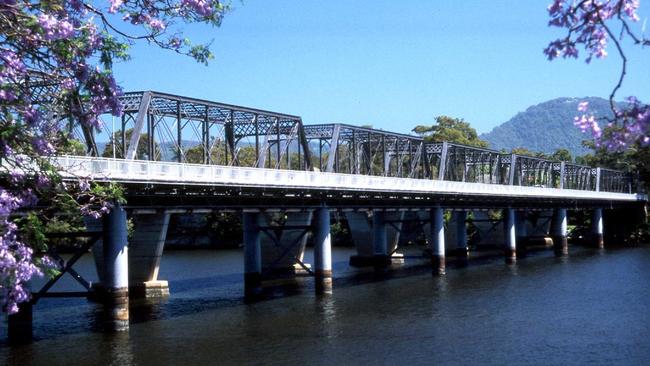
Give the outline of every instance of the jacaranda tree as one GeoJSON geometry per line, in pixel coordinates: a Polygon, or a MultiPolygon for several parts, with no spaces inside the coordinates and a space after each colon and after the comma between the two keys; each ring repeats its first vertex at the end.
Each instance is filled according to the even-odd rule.
{"type": "Polygon", "coordinates": [[[548,8],[550,18],[549,25],[565,29],[565,36],[550,43],[544,52],[550,61],[557,58],[579,58],[579,47],[585,50],[585,60],[588,64],[594,58],[604,58],[608,56],[607,48],[611,43],[621,62],[620,75],[610,94],[610,101],[613,117],[599,121],[590,113],[586,102],[579,104],[579,111],[583,114],[575,118],[575,124],[585,132],[592,131],[596,147],[612,151],[621,151],[631,146],[645,148],[650,147],[650,106],[633,96],[626,97],[624,104],[616,103],[617,93],[623,84],[626,76],[628,59],[625,52],[625,45],[646,47],[650,45],[650,40],[632,26],[641,19],[638,14],[639,0],[554,0],[548,8]]]}
{"type": "Polygon", "coordinates": [[[0,0],[0,285],[3,309],[9,313],[17,312],[17,304],[29,300],[28,281],[53,265],[45,254],[47,240],[42,230],[47,217],[57,210],[71,210],[95,217],[110,211],[112,199],[119,198],[119,189],[92,184],[82,178],[74,184],[64,182],[51,160],[52,155],[69,150],[71,142],[70,131],[76,128],[82,130],[89,153],[98,154],[91,135],[100,127],[99,119],[102,114],[121,115],[120,97],[121,91],[112,74],[113,61],[128,60],[128,46],[139,41],[192,57],[205,64],[212,56],[206,45],[195,45],[183,38],[178,26],[183,23],[204,23],[211,26],[219,25],[228,7],[218,0],[113,0],[109,2],[78,0],[50,0],[46,1],[0,0]]]}

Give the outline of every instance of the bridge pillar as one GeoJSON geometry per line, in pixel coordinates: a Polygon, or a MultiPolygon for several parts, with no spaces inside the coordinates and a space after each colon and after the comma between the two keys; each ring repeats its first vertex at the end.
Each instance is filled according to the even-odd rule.
{"type": "Polygon", "coordinates": [[[527,210],[517,210],[515,213],[515,221],[516,243],[516,255],[519,257],[525,256],[527,252],[528,246],[528,238],[527,215],[527,210]]]}
{"type": "MultiPolygon", "coordinates": [[[[311,210],[306,212],[280,212],[276,213],[260,214],[261,224],[272,230],[267,230],[260,236],[261,244],[261,253],[262,269],[266,272],[285,274],[293,274],[305,271],[304,267],[296,261],[303,261],[305,249],[308,237],[308,232],[312,223],[313,213],[311,210]],[[278,215],[283,216],[281,225],[273,226],[273,215],[278,215]]],[[[308,268],[308,264],[302,264],[308,268]]]]}
{"type": "Polygon", "coordinates": [[[314,223],[314,262],[315,288],[317,294],[332,294],[332,270],[331,247],[330,222],[330,214],[327,207],[321,207],[315,210],[314,223]]]}
{"type": "Polygon", "coordinates": [[[553,236],[553,241],[554,251],[557,256],[563,256],[568,255],[567,223],[567,208],[559,208],[555,209],[554,216],[554,223],[553,227],[554,231],[553,236]]]}
{"type": "Polygon", "coordinates": [[[134,225],[134,230],[131,241],[129,244],[129,279],[131,296],[144,297],[148,298],[169,296],[169,291],[168,282],[164,281],[158,280],[158,276],[161,259],[167,234],[170,217],[170,213],[159,212],[133,214],[132,218],[134,225]]]}
{"type": "Polygon", "coordinates": [[[22,344],[31,342],[33,338],[33,319],[32,304],[29,300],[18,305],[18,312],[7,316],[7,320],[8,340],[10,344],[22,344]]]}
{"type": "Polygon", "coordinates": [[[504,249],[505,259],[506,263],[511,264],[516,263],[517,257],[516,227],[516,214],[515,210],[511,208],[506,208],[508,209],[504,209],[503,215],[504,225],[504,234],[505,242],[504,249]]]}
{"type": "Polygon", "coordinates": [[[469,254],[469,249],[467,243],[467,229],[466,222],[468,214],[467,211],[455,211],[454,216],[456,223],[456,249],[454,250],[459,266],[465,266],[468,264],[469,254]]]}
{"type": "Polygon", "coordinates": [[[373,210],[373,242],[374,266],[377,268],[386,268],[390,263],[390,259],[388,249],[386,226],[385,217],[385,212],[381,210],[373,210]]]}
{"type": "Polygon", "coordinates": [[[127,218],[126,213],[119,203],[114,203],[113,209],[103,218],[103,258],[104,280],[103,284],[104,305],[104,326],[107,331],[124,331],[129,329],[129,272],[127,226],[127,218]]]}
{"type": "Polygon", "coordinates": [[[242,216],[243,230],[244,254],[244,278],[245,296],[248,297],[261,293],[262,266],[261,259],[261,242],[260,219],[260,213],[256,212],[243,212],[242,216]]]}
{"type": "Polygon", "coordinates": [[[446,270],[445,247],[444,211],[440,206],[431,209],[430,216],[431,244],[430,242],[432,270],[434,275],[441,275],[445,274],[446,270]]]}
{"type": "Polygon", "coordinates": [[[603,215],[602,208],[596,208],[593,212],[592,221],[592,225],[594,245],[601,249],[604,248],[603,224],[603,215]]]}
{"type": "MultiPolygon", "coordinates": [[[[374,265],[374,245],[372,241],[368,240],[373,234],[373,225],[367,212],[344,212],[349,227],[352,240],[357,250],[357,254],[350,257],[350,265],[361,267],[374,265]]],[[[400,237],[400,232],[405,214],[402,212],[384,212],[384,221],[398,220],[394,226],[385,222],[386,226],[387,254],[392,264],[395,263],[403,262],[403,256],[393,253],[397,248],[400,237]]]]}

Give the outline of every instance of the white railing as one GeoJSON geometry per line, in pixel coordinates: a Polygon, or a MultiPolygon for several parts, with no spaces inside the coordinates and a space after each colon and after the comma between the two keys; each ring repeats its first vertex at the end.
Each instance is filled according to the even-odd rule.
{"type": "Polygon", "coordinates": [[[371,176],[335,173],[224,166],[103,158],[64,156],[54,158],[54,163],[60,167],[64,176],[68,178],[84,177],[97,180],[124,182],[218,186],[237,186],[331,190],[407,193],[428,193],[515,197],[537,197],[626,201],[644,200],[645,196],[634,194],[575,190],[537,187],[530,187],[405,178],[371,176]]]}

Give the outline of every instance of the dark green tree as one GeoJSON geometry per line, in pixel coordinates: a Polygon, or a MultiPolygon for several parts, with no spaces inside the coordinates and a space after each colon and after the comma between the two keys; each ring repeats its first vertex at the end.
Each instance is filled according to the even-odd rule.
{"type": "Polygon", "coordinates": [[[558,149],[552,154],[550,156],[551,159],[556,160],[567,162],[571,162],[574,160],[573,159],[569,150],[568,149],[560,148],[562,149],[558,149]]]}
{"type": "Polygon", "coordinates": [[[430,126],[420,125],[416,126],[412,131],[421,136],[428,142],[441,142],[445,141],[449,142],[478,147],[488,147],[488,142],[480,139],[475,129],[471,127],[470,123],[466,122],[462,119],[454,118],[446,116],[439,116],[435,118],[435,124],[430,126]]]}
{"type": "MultiPolygon", "coordinates": [[[[115,158],[124,158],[126,150],[122,145],[122,131],[118,130],[111,136],[102,154],[103,157],[113,157],[113,146],[115,146],[115,158]]],[[[154,142],[154,158],[150,159],[148,158],[149,134],[143,133],[140,137],[136,153],[136,159],[141,160],[161,160],[161,152],[159,144],[154,142]]],[[[125,133],[125,139],[127,148],[134,130],[129,128],[125,133]]]]}

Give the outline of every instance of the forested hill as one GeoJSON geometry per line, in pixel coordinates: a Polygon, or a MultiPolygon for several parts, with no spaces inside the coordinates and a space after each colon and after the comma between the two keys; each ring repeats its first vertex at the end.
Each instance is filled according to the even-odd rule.
{"type": "Polygon", "coordinates": [[[591,151],[582,146],[582,141],[591,138],[590,134],[583,134],[573,123],[574,117],[578,115],[577,106],[580,101],[589,101],[589,110],[597,116],[611,116],[609,101],[605,99],[596,97],[587,97],[585,98],[558,98],[530,107],[526,110],[517,114],[508,121],[494,128],[491,132],[483,134],[479,137],[489,142],[491,148],[500,150],[505,149],[509,151],[516,147],[523,147],[536,152],[552,153],[558,149],[563,148],[568,149],[574,157],[585,154],[591,151]]]}

